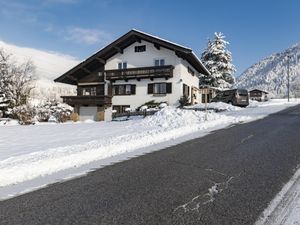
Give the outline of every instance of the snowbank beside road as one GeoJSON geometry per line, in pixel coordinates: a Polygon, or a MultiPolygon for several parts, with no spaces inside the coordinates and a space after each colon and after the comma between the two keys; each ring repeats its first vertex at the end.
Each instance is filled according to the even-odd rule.
{"type": "MultiPolygon", "coordinates": [[[[200,136],[209,129],[216,129],[237,123],[250,121],[261,118],[275,112],[296,104],[298,102],[284,103],[269,102],[260,104],[255,108],[251,108],[229,111],[222,113],[209,112],[205,122],[206,112],[187,110],[183,110],[170,107],[165,108],[154,115],[147,118],[120,122],[79,123],[36,126],[18,126],[0,127],[0,199],[8,196],[1,196],[1,188],[6,190],[41,177],[46,177],[59,172],[78,167],[85,166],[85,171],[94,167],[86,166],[93,162],[114,157],[123,154],[131,154],[137,150],[165,142],[170,142],[186,135],[196,134],[200,136]]],[[[47,183],[55,182],[48,179],[47,183]]]]}
{"type": "Polygon", "coordinates": [[[212,103],[207,103],[205,106],[205,103],[200,103],[192,106],[188,106],[184,108],[193,109],[198,109],[205,110],[206,106],[208,108],[206,109],[211,109],[219,111],[235,111],[243,109],[240,107],[234,106],[230,104],[228,104],[221,102],[210,102],[212,103]]]}

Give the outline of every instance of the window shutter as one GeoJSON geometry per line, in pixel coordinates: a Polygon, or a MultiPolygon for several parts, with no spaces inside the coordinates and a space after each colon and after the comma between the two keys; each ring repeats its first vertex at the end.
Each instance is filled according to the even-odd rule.
{"type": "Polygon", "coordinates": [[[136,93],[136,85],[131,85],[131,95],[135,95],[136,93]]]}
{"type": "Polygon", "coordinates": [[[172,93],[172,83],[167,83],[166,85],[166,89],[167,93],[172,93]]]}
{"type": "Polygon", "coordinates": [[[148,94],[153,94],[153,84],[148,84],[148,94]]]}

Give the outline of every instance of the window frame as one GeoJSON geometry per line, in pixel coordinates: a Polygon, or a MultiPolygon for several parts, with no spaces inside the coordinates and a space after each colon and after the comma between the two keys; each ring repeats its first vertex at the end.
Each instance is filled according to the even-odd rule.
{"type": "Polygon", "coordinates": [[[154,66],[156,67],[165,66],[166,65],[166,61],[165,58],[155,58],[154,61],[154,66]],[[158,65],[156,65],[156,62],[158,62],[158,65]],[[162,62],[164,63],[161,63],[162,62]]]}
{"type": "Polygon", "coordinates": [[[115,113],[125,113],[126,111],[125,110],[126,108],[130,108],[130,105],[114,105],[113,104],[112,109],[118,111],[115,113]]]}
{"type": "Polygon", "coordinates": [[[135,95],[136,93],[136,85],[134,84],[115,84],[117,85],[113,85],[112,90],[113,96],[122,96],[135,95]],[[122,87],[123,93],[120,93],[120,87],[122,87]],[[116,94],[116,89],[118,90],[116,94]]]}
{"type": "Polygon", "coordinates": [[[136,45],[138,46],[134,46],[134,52],[137,53],[146,52],[146,45],[136,45]]]}
{"type": "Polygon", "coordinates": [[[80,87],[81,89],[81,96],[97,96],[97,87],[95,86],[91,87],[80,87]]]}
{"type": "Polygon", "coordinates": [[[184,83],[183,84],[183,95],[187,97],[190,97],[190,86],[184,83]]]}
{"type": "Polygon", "coordinates": [[[172,83],[170,82],[158,82],[156,83],[148,83],[147,92],[149,94],[157,95],[161,95],[172,94],[172,83]],[[165,88],[162,88],[161,85],[165,85],[165,88]],[[155,87],[156,86],[159,85],[157,90],[155,87]]]}
{"type": "Polygon", "coordinates": [[[121,61],[117,63],[117,66],[118,70],[123,70],[128,68],[128,64],[127,61],[121,61]],[[125,64],[125,68],[124,66],[125,64]]]}

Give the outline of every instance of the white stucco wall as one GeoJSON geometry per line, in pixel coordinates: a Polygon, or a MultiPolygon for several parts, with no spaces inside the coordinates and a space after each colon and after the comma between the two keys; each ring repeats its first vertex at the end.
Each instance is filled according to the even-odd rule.
{"type": "Polygon", "coordinates": [[[175,52],[161,47],[160,50],[156,49],[153,44],[145,41],[141,41],[141,43],[136,42],[125,49],[123,50],[123,54],[119,53],[113,56],[109,59],[106,62],[105,66],[105,70],[116,69],[118,69],[118,63],[121,62],[127,62],[127,68],[146,67],[150,66],[154,66],[154,60],[157,59],[165,59],[165,65],[174,65],[174,66],[180,63],[180,59],[176,56],[175,52]],[[134,49],[135,46],[139,46],[141,45],[146,45],[146,51],[144,52],[135,52],[134,49]]]}
{"type": "Polygon", "coordinates": [[[140,43],[136,42],[130,46],[123,50],[123,54],[118,53],[106,61],[105,70],[118,69],[118,62],[127,62],[127,68],[147,67],[154,66],[154,59],[165,59],[165,65],[174,65],[173,77],[167,80],[163,78],[157,78],[152,81],[149,79],[141,79],[140,81],[134,80],[128,80],[128,82],[122,81],[117,81],[113,84],[136,84],[136,95],[117,96],[113,96],[112,101],[112,105],[129,105],[133,109],[138,107],[149,101],[154,100],[157,102],[167,101],[169,105],[178,105],[178,101],[183,94],[183,82],[190,87],[190,95],[192,86],[198,87],[199,83],[198,74],[195,69],[184,60],[176,56],[175,52],[161,47],[160,50],[156,49],[152,43],[143,41],[140,43]],[[172,94],[160,95],[147,94],[147,88],[149,83],[158,83],[160,82],[172,82],[172,94]],[[146,52],[135,52],[133,47],[146,44],[146,52]],[[195,72],[195,77],[188,73],[187,66],[191,67],[195,72]]]}
{"type": "Polygon", "coordinates": [[[182,84],[179,80],[178,77],[174,77],[171,79],[166,80],[163,78],[159,78],[155,79],[152,81],[149,79],[142,79],[141,81],[133,80],[129,80],[128,82],[122,81],[117,81],[113,84],[135,84],[136,86],[136,94],[134,95],[127,95],[119,96],[117,95],[113,96],[112,100],[112,104],[115,105],[130,105],[130,108],[134,109],[142,105],[147,102],[154,100],[156,101],[154,102],[166,102],[170,105],[174,105],[178,104],[178,101],[180,97],[180,92],[178,91],[180,88],[182,84]],[[148,94],[148,84],[151,83],[159,83],[162,82],[168,82],[172,83],[172,93],[170,94],[159,95],[153,94],[148,94]]]}

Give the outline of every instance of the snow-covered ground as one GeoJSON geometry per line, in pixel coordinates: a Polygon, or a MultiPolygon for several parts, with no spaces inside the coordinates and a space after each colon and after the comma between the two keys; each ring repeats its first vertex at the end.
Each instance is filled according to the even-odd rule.
{"type": "Polygon", "coordinates": [[[254,225],[300,225],[300,167],[291,179],[282,189],[272,201],[262,214],[259,220],[254,225]]]}
{"type": "Polygon", "coordinates": [[[228,107],[228,110],[221,113],[186,110],[182,110],[168,107],[144,119],[138,118],[131,120],[119,122],[70,123],[62,124],[44,124],[28,126],[0,126],[0,200],[64,179],[83,174],[96,168],[153,151],[191,139],[205,135],[214,130],[226,127],[230,125],[259,119],[293,105],[300,103],[300,101],[294,99],[289,103],[285,100],[274,100],[264,103],[251,102],[250,106],[246,108],[228,107]]]}

